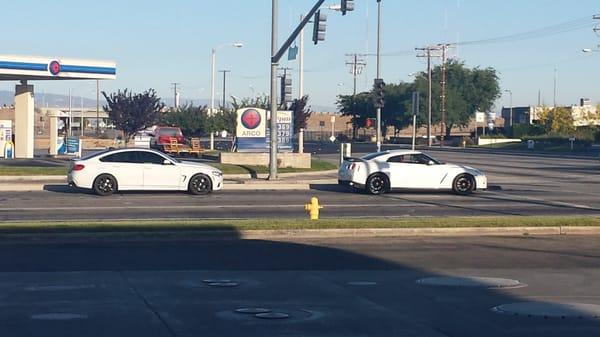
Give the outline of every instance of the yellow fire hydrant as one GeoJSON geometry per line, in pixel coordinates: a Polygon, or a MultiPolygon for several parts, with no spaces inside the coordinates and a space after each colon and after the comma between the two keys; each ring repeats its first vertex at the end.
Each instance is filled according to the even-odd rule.
{"type": "Polygon", "coordinates": [[[311,221],[312,220],[318,220],[319,218],[319,213],[323,206],[319,205],[319,201],[316,197],[312,197],[310,202],[309,204],[305,204],[305,210],[309,213],[311,221]]]}

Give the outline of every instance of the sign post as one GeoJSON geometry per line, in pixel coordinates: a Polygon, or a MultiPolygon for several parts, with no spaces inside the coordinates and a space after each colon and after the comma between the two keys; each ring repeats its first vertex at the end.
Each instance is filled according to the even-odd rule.
{"type": "Polygon", "coordinates": [[[415,150],[416,142],[416,119],[419,109],[419,93],[415,91],[415,92],[412,93],[412,109],[413,123],[412,144],[412,148],[413,152],[415,150]]]}

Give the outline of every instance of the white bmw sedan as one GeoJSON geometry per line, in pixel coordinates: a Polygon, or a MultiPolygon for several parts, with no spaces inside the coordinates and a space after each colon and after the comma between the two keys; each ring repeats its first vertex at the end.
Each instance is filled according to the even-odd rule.
{"type": "Polygon", "coordinates": [[[338,173],[338,184],[363,189],[372,194],[379,194],[398,189],[431,190],[451,190],[458,194],[466,195],[476,190],[487,190],[487,177],[480,171],[471,167],[444,163],[418,151],[402,150],[394,150],[369,154],[361,158],[346,158],[340,167],[338,173]]]}
{"type": "Polygon", "coordinates": [[[178,160],[158,151],[150,149],[132,148],[102,151],[71,162],[67,178],[69,185],[80,188],[93,190],[96,194],[104,196],[113,194],[117,191],[134,190],[165,190],[188,191],[193,194],[207,194],[214,190],[220,190],[223,185],[223,175],[221,171],[209,165],[201,163],[178,160]]]}

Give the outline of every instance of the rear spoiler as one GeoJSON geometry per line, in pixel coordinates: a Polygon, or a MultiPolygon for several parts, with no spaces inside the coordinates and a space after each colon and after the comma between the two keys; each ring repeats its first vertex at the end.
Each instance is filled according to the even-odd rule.
{"type": "Polygon", "coordinates": [[[365,162],[365,160],[360,158],[352,157],[343,157],[344,161],[351,162],[365,162]]]}

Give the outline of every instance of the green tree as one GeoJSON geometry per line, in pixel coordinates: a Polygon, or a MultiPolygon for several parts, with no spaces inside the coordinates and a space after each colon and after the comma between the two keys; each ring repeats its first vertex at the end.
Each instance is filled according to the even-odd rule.
{"type": "Polygon", "coordinates": [[[189,136],[199,136],[205,133],[208,128],[209,120],[206,107],[202,107],[190,105],[185,105],[175,109],[173,107],[163,114],[162,115],[160,120],[161,124],[176,126],[180,127],[184,135],[189,136]]]}
{"type": "Polygon", "coordinates": [[[365,126],[367,118],[375,118],[375,109],[373,106],[372,92],[362,92],[354,96],[352,95],[339,95],[337,99],[337,106],[342,115],[352,117],[353,138],[357,138],[357,129],[365,126]]]}
{"type": "MultiPolygon", "coordinates": [[[[466,67],[463,62],[451,60],[446,65],[446,136],[450,136],[452,128],[456,126],[467,126],[477,111],[489,111],[500,96],[499,78],[494,68],[481,68],[477,67],[472,69],[466,67]]],[[[442,66],[436,66],[432,72],[432,123],[441,123],[441,90],[442,66]]],[[[426,98],[428,94],[427,73],[420,73],[415,80],[415,87],[420,93],[421,97],[426,98]]],[[[425,118],[420,120],[426,122],[425,118]]]]}
{"type": "Polygon", "coordinates": [[[292,103],[289,110],[291,109],[294,120],[294,128],[293,133],[299,133],[300,129],[306,129],[306,123],[308,119],[312,113],[310,109],[311,108],[307,108],[308,98],[309,97],[306,95],[299,99],[295,99],[292,103]]]}
{"type": "Polygon", "coordinates": [[[539,115],[539,123],[543,126],[545,131],[549,134],[553,134],[561,136],[571,136],[575,132],[576,128],[574,125],[574,121],[571,112],[569,108],[562,107],[552,108],[544,107],[539,115]]]}
{"type": "Polygon", "coordinates": [[[116,127],[124,132],[126,142],[128,142],[129,138],[138,131],[151,126],[158,122],[160,116],[160,112],[164,109],[164,105],[154,89],[150,89],[142,93],[135,94],[127,89],[108,95],[103,91],[102,93],[108,104],[103,107],[116,127]]]}

